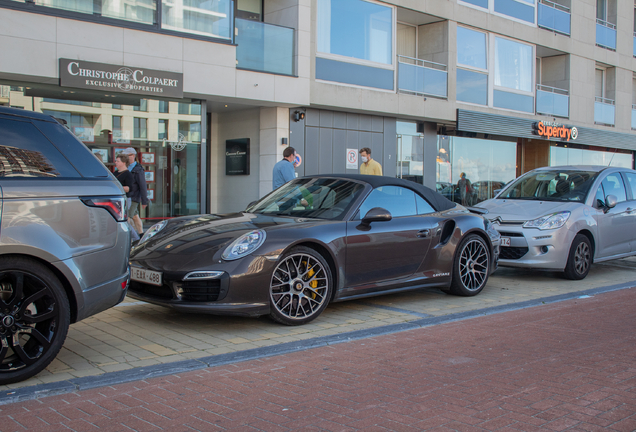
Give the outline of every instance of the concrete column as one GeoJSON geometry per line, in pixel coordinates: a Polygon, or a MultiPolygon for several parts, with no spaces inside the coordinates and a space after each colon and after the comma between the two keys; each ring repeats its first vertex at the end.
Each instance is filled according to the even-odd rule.
{"type": "Polygon", "coordinates": [[[595,65],[594,60],[570,54],[570,120],[581,124],[594,125],[594,110],[595,90],[592,83],[594,83],[595,65]]]}
{"type": "Polygon", "coordinates": [[[259,199],[272,191],[272,173],[273,167],[282,157],[283,152],[286,145],[282,145],[282,139],[286,137],[289,143],[289,109],[280,107],[268,108],[264,107],[260,109],[260,126],[259,139],[260,145],[259,168],[259,199]]]}
{"type": "Polygon", "coordinates": [[[438,154],[437,145],[437,124],[433,122],[424,122],[424,130],[422,139],[423,141],[423,185],[432,189],[436,191],[437,171],[437,152],[438,154]]]}

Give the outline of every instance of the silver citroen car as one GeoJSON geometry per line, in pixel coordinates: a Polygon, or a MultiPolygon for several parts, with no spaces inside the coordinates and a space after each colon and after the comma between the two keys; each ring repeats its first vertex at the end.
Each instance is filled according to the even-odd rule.
{"type": "Polygon", "coordinates": [[[130,244],[130,232],[128,227],[124,191],[119,183],[99,160],[64,126],[51,116],[22,110],[0,107],[0,384],[8,384],[26,379],[40,372],[54,359],[64,343],[69,325],[117,304],[125,298],[129,281],[128,261],[130,244]]]}
{"type": "Polygon", "coordinates": [[[494,223],[501,236],[499,264],[505,266],[533,268],[563,271],[566,278],[577,280],[585,278],[592,263],[636,255],[636,171],[625,168],[594,166],[560,166],[535,169],[521,176],[506,186],[495,198],[479,203],[478,207],[486,210],[485,216],[494,223]]]}

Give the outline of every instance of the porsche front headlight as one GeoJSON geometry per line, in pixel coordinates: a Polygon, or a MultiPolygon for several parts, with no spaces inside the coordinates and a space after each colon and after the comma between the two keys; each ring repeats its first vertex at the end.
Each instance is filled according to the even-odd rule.
{"type": "Polygon", "coordinates": [[[523,228],[536,228],[542,230],[554,229],[561,228],[566,222],[569,218],[571,213],[568,211],[563,211],[556,213],[550,214],[527,222],[523,224],[523,228]]]}
{"type": "Polygon", "coordinates": [[[167,224],[167,220],[164,220],[154,225],[146,231],[147,232],[143,235],[138,244],[141,244],[145,242],[154,236],[164,228],[167,224]]]}
{"type": "Polygon", "coordinates": [[[261,230],[254,230],[243,235],[238,238],[229,245],[222,254],[222,258],[225,260],[235,260],[243,257],[257,250],[263,243],[266,237],[265,231],[261,230]]]}

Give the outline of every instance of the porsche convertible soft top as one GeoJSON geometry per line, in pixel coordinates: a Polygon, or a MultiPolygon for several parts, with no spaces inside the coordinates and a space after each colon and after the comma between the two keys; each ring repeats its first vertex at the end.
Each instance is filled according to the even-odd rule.
{"type": "Polygon", "coordinates": [[[374,188],[382,186],[401,186],[412,190],[423,196],[436,211],[444,211],[456,207],[457,204],[449,200],[440,194],[427,187],[409,180],[384,176],[380,176],[356,174],[326,174],[324,175],[318,175],[306,176],[313,178],[319,177],[326,178],[338,178],[364,182],[368,183],[374,188]]]}

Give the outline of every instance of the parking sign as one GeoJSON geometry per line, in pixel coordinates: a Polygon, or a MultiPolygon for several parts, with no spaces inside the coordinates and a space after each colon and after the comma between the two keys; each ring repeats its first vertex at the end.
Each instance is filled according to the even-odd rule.
{"type": "Polygon", "coordinates": [[[346,156],[346,168],[349,169],[358,169],[358,150],[356,149],[347,149],[346,156]]]}

